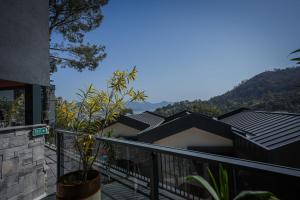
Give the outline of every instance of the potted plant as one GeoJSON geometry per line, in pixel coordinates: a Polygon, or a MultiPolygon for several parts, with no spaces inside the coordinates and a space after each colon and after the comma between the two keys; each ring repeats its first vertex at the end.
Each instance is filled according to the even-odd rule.
{"type": "MultiPolygon", "coordinates": [[[[227,170],[220,165],[219,170],[219,181],[217,181],[217,180],[209,168],[206,170],[208,170],[208,174],[213,186],[211,186],[209,182],[202,177],[200,176],[189,176],[185,178],[189,181],[193,181],[199,184],[204,187],[214,200],[230,200],[229,193],[230,195],[229,184],[229,178],[227,170]]],[[[238,195],[233,198],[233,200],[245,200],[249,199],[266,200],[279,200],[273,193],[266,191],[241,191],[238,195]]]]}
{"type": "Polygon", "coordinates": [[[74,132],[74,145],[80,158],[80,164],[81,168],[74,172],[66,174],[59,178],[57,185],[57,199],[101,199],[100,182],[100,172],[93,169],[92,166],[96,159],[99,158],[100,142],[96,142],[96,136],[105,136],[103,129],[118,118],[120,114],[125,108],[125,103],[129,101],[144,101],[146,97],[143,91],[139,91],[130,86],[132,82],[136,79],[137,71],[135,67],[130,71],[118,71],[114,72],[112,77],[107,83],[107,90],[97,90],[91,85],[84,91],[82,90],[77,94],[80,98],[79,103],[63,101],[62,100],[58,102],[57,111],[57,126],[60,128],[65,128],[74,132]]]}

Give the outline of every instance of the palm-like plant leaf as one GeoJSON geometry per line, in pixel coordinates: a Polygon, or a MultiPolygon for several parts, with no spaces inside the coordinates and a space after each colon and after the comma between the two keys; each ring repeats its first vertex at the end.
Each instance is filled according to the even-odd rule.
{"type": "Polygon", "coordinates": [[[292,58],[294,59],[289,59],[292,61],[300,61],[300,58],[292,58]]]}
{"type": "Polygon", "coordinates": [[[220,191],[222,198],[222,199],[227,200],[229,200],[229,190],[228,177],[228,173],[226,169],[221,165],[220,164],[219,171],[219,177],[220,183],[219,181],[220,187],[220,191]]]}
{"type": "Polygon", "coordinates": [[[300,52],[300,49],[298,49],[294,51],[289,54],[293,54],[299,52],[300,52]]]}
{"type": "Polygon", "coordinates": [[[241,200],[247,198],[247,199],[253,197],[258,198],[256,199],[267,200],[279,200],[273,193],[266,191],[243,191],[239,193],[234,199],[235,200],[241,200]]]}
{"type": "Polygon", "coordinates": [[[190,181],[194,180],[195,181],[204,187],[210,194],[213,198],[215,200],[220,200],[219,196],[218,195],[214,189],[203,177],[199,176],[189,176],[186,178],[189,182],[190,181]]]}
{"type": "Polygon", "coordinates": [[[215,179],[215,178],[212,173],[210,169],[208,168],[207,167],[208,174],[211,181],[213,185],[213,187],[216,192],[219,197],[220,195],[220,193],[219,188],[215,179]]]}
{"type": "MultiPolygon", "coordinates": [[[[295,58],[289,59],[292,61],[296,61],[296,64],[300,64],[299,60],[300,62],[300,57],[295,58]]],[[[299,53],[300,51],[300,49],[298,49],[290,53],[290,56],[292,54],[299,53]]]]}

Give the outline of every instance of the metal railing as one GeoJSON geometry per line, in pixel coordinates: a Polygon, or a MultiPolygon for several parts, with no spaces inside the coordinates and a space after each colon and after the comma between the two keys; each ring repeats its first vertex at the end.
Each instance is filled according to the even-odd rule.
{"type": "MultiPolygon", "coordinates": [[[[220,165],[226,168],[229,174],[230,196],[232,197],[242,190],[265,190],[270,191],[281,199],[297,199],[300,186],[300,169],[292,168],[230,157],[167,147],[150,144],[118,139],[101,137],[97,137],[97,142],[110,145],[113,153],[108,153],[105,148],[101,148],[99,157],[93,166],[100,170],[104,175],[108,177],[108,182],[115,181],[121,182],[134,190],[142,193],[152,199],[204,199],[209,197],[208,193],[200,186],[195,183],[186,181],[187,175],[200,175],[208,179],[207,167],[216,175],[220,165]]],[[[58,177],[64,174],[79,169],[79,157],[74,147],[73,140],[74,135],[72,132],[63,130],[56,130],[57,158],[57,171],[58,177]]]]}
{"type": "Polygon", "coordinates": [[[16,121],[11,122],[13,121],[4,120],[0,120],[0,128],[3,128],[16,126],[20,126],[24,125],[24,122],[19,121],[15,122],[16,121]]]}
{"type": "Polygon", "coordinates": [[[4,128],[8,126],[9,126],[9,122],[4,120],[0,120],[0,128],[4,128]]]}

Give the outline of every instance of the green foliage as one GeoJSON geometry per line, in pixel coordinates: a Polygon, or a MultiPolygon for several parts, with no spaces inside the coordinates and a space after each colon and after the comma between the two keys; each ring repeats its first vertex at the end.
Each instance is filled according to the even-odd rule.
{"type": "Polygon", "coordinates": [[[76,113],[77,113],[79,108],[78,107],[76,103],[77,102],[71,101],[73,102],[64,101],[61,99],[57,99],[56,104],[56,125],[57,127],[67,129],[71,129],[73,123],[74,125],[76,118],[76,113]]]}
{"type": "Polygon", "coordinates": [[[208,116],[217,116],[221,114],[221,110],[216,106],[209,103],[205,101],[197,100],[191,102],[189,101],[182,101],[174,103],[175,104],[165,106],[161,108],[156,109],[155,112],[162,115],[166,116],[170,116],[182,111],[187,110],[193,112],[204,114],[208,116]]]}
{"type": "Polygon", "coordinates": [[[222,95],[214,97],[206,101],[197,100],[193,101],[182,101],[158,109],[154,112],[164,115],[169,115],[174,114],[183,110],[187,110],[204,114],[211,116],[216,116],[243,107],[271,111],[300,112],[300,67],[293,67],[295,68],[278,69],[261,73],[246,81],[244,81],[232,90],[227,92],[222,95]]]}
{"type": "Polygon", "coordinates": [[[50,127],[49,130],[49,134],[45,135],[45,142],[49,144],[56,145],[55,137],[56,137],[55,131],[53,127],[50,127]]]}
{"type": "Polygon", "coordinates": [[[50,65],[52,73],[57,71],[58,66],[65,67],[70,67],[80,71],[86,68],[93,71],[98,66],[98,62],[102,61],[106,56],[104,51],[105,47],[101,45],[97,45],[86,43],[84,43],[84,38],[85,34],[100,26],[103,16],[101,10],[102,6],[106,5],[108,1],[106,0],[55,0],[50,0],[49,5],[49,24],[50,46],[50,65]],[[59,43],[51,41],[54,33],[63,37],[64,41],[63,43],[59,43]]]}
{"type": "Polygon", "coordinates": [[[13,101],[9,101],[5,98],[0,98],[0,105],[1,111],[3,115],[4,119],[8,124],[6,125],[10,126],[14,124],[15,123],[24,124],[25,122],[25,103],[24,94],[22,94],[13,101]]]}
{"type": "MultiPolygon", "coordinates": [[[[190,176],[186,177],[187,182],[188,181],[194,181],[205,188],[207,190],[214,200],[229,200],[230,198],[229,181],[228,174],[227,170],[220,165],[218,175],[219,181],[217,182],[216,176],[213,175],[209,168],[208,167],[208,172],[212,185],[202,177],[200,176],[190,176]]],[[[275,195],[270,192],[266,191],[241,191],[233,200],[253,199],[262,200],[279,200],[275,195]]]]}
{"type": "MultiPolygon", "coordinates": [[[[292,61],[296,61],[296,64],[300,64],[300,57],[296,57],[296,58],[289,59],[292,61]]],[[[300,49],[298,49],[290,53],[290,55],[293,54],[299,53],[300,51],[300,49]]]]}
{"type": "Polygon", "coordinates": [[[280,200],[270,192],[266,191],[244,191],[240,192],[234,199],[235,200],[252,199],[265,200],[280,200]]]}
{"type": "Polygon", "coordinates": [[[208,169],[208,173],[211,180],[213,184],[213,186],[221,200],[229,200],[229,192],[230,194],[229,187],[228,174],[226,169],[222,167],[222,164],[219,168],[219,185],[218,185],[216,180],[209,168],[208,169]]]}
{"type": "MultiPolygon", "coordinates": [[[[138,91],[129,85],[136,79],[137,71],[135,66],[131,71],[118,71],[114,72],[112,78],[108,81],[107,90],[98,90],[91,85],[85,90],[80,90],[77,94],[79,98],[79,103],[63,101],[59,101],[57,105],[57,124],[59,128],[63,128],[71,130],[75,132],[75,141],[74,139],[75,146],[79,153],[83,168],[83,180],[85,180],[88,171],[92,166],[98,155],[100,144],[95,148],[96,142],[95,136],[109,136],[111,134],[105,135],[103,129],[113,122],[114,122],[125,109],[125,102],[139,101],[143,101],[147,98],[143,91],[138,91]]],[[[105,144],[107,148],[110,149],[109,145],[105,144]]]]}
{"type": "Polygon", "coordinates": [[[209,184],[210,183],[203,178],[204,177],[198,176],[189,176],[185,179],[188,181],[194,181],[198,183],[204,187],[209,193],[213,198],[215,200],[220,200],[217,190],[216,192],[213,187],[209,184]]]}

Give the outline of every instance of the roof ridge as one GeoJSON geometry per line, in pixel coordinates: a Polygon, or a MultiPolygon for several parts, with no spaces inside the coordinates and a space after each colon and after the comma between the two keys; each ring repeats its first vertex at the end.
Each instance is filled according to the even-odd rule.
{"type": "MultiPolygon", "coordinates": [[[[148,113],[158,117],[160,117],[164,119],[166,118],[166,117],[156,113],[149,111],[145,111],[142,113],[148,113]]],[[[140,114],[142,114],[141,112],[140,114]]]]}
{"type": "Polygon", "coordinates": [[[191,112],[191,114],[193,114],[204,117],[211,119],[215,119],[214,118],[204,114],[195,112],[191,112]]]}
{"type": "Polygon", "coordinates": [[[245,107],[241,107],[241,108],[236,109],[226,113],[217,117],[218,120],[220,120],[231,116],[244,111],[248,111],[250,110],[251,112],[251,109],[245,107]]]}
{"type": "Polygon", "coordinates": [[[150,141],[152,142],[169,136],[190,128],[194,128],[202,129],[209,132],[219,135],[223,137],[232,137],[230,125],[214,119],[208,116],[197,113],[191,113],[178,118],[174,119],[161,124],[156,127],[145,130],[142,131],[138,133],[139,137],[142,141],[150,141]]]}
{"type": "Polygon", "coordinates": [[[181,115],[184,114],[191,114],[193,113],[187,110],[183,110],[183,111],[178,112],[165,118],[165,122],[174,120],[175,119],[185,116],[186,115],[181,115]]]}
{"type": "MultiPolygon", "coordinates": [[[[179,119],[180,117],[180,119],[190,116],[190,114],[189,114],[187,115],[186,115],[179,117],[166,121],[163,121],[165,122],[160,125],[163,126],[172,122],[179,119]]],[[[191,112],[191,114],[192,114],[192,113],[191,112]]]]}

